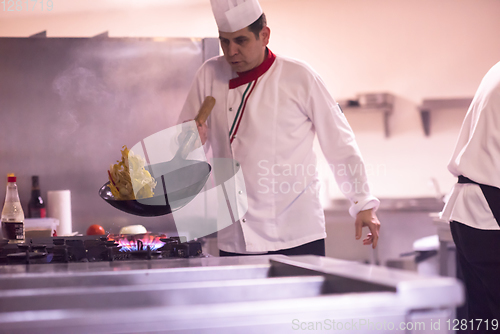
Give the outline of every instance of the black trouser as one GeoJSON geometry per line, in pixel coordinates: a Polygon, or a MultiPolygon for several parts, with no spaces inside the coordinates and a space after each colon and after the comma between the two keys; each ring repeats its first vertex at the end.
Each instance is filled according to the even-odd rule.
{"type": "MultiPolygon", "coordinates": [[[[284,255],[312,255],[325,256],[325,239],[320,239],[315,241],[308,243],[292,248],[275,251],[270,251],[264,254],[258,254],[261,255],[281,254],[284,255]]],[[[219,254],[221,257],[228,256],[238,256],[253,255],[251,254],[242,254],[227,252],[219,249],[219,254]]]]}
{"type": "MultiPolygon", "coordinates": [[[[500,331],[500,230],[484,230],[473,228],[456,221],[451,221],[450,226],[457,251],[457,256],[458,278],[462,279],[465,285],[466,291],[466,308],[468,320],[474,319],[472,322],[474,329],[469,333],[482,333],[493,332],[491,325],[494,318],[498,325],[496,332],[500,331]],[[481,319],[484,326],[488,318],[489,331],[486,331],[486,325],[477,330],[477,326],[480,322],[475,319],[481,319]]],[[[471,323],[470,321],[468,327],[471,328],[471,323]]]]}

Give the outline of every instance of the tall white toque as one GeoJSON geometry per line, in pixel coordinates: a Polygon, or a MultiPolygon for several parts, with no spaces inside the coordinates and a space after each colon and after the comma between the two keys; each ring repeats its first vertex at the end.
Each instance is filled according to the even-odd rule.
{"type": "Polygon", "coordinates": [[[258,19],[263,13],[258,0],[211,0],[211,6],[219,31],[231,33],[242,29],[250,25],[258,19]]]}

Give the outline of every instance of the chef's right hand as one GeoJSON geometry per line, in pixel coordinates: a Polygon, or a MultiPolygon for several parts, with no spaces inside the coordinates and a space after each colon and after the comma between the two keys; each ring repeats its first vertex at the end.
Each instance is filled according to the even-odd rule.
{"type": "Polygon", "coordinates": [[[197,127],[202,144],[203,145],[204,145],[208,137],[208,128],[206,122],[205,122],[202,124],[201,125],[198,121],[197,123],[197,127]]]}
{"type": "MultiPolygon", "coordinates": [[[[198,122],[196,122],[197,127],[200,139],[201,140],[201,144],[204,145],[208,137],[208,128],[206,122],[202,124],[201,124],[198,122]]],[[[183,140],[187,134],[183,131],[178,137],[179,143],[182,143],[183,140]]],[[[182,123],[186,123],[192,121],[193,121],[193,119],[185,121],[182,123]]]]}

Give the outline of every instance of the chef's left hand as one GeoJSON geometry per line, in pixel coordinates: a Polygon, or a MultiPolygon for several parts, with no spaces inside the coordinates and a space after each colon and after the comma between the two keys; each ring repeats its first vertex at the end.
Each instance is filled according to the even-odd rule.
{"type": "Polygon", "coordinates": [[[370,231],[367,235],[365,239],[363,239],[363,244],[368,245],[372,244],[372,248],[376,248],[379,236],[380,223],[373,209],[365,210],[359,212],[356,217],[355,226],[355,235],[356,239],[360,239],[362,234],[362,228],[366,226],[368,227],[370,231]]]}

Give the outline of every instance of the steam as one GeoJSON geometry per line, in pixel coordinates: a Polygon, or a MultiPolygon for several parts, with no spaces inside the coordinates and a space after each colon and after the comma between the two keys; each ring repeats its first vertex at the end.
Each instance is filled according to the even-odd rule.
{"type": "Polygon", "coordinates": [[[88,125],[90,121],[94,120],[101,110],[100,106],[108,104],[112,99],[112,95],[108,90],[104,82],[98,76],[95,71],[85,67],[74,65],[65,70],[56,77],[52,84],[52,89],[60,98],[62,103],[62,107],[58,114],[57,122],[59,126],[60,132],[55,134],[62,139],[66,139],[70,136],[75,136],[82,125],[88,125]]]}
{"type": "Polygon", "coordinates": [[[53,81],[53,88],[58,94],[64,102],[70,105],[74,103],[74,101],[83,102],[90,102],[101,103],[109,98],[110,94],[106,91],[106,87],[93,71],[87,68],[75,66],[66,70],[53,81]]]}

